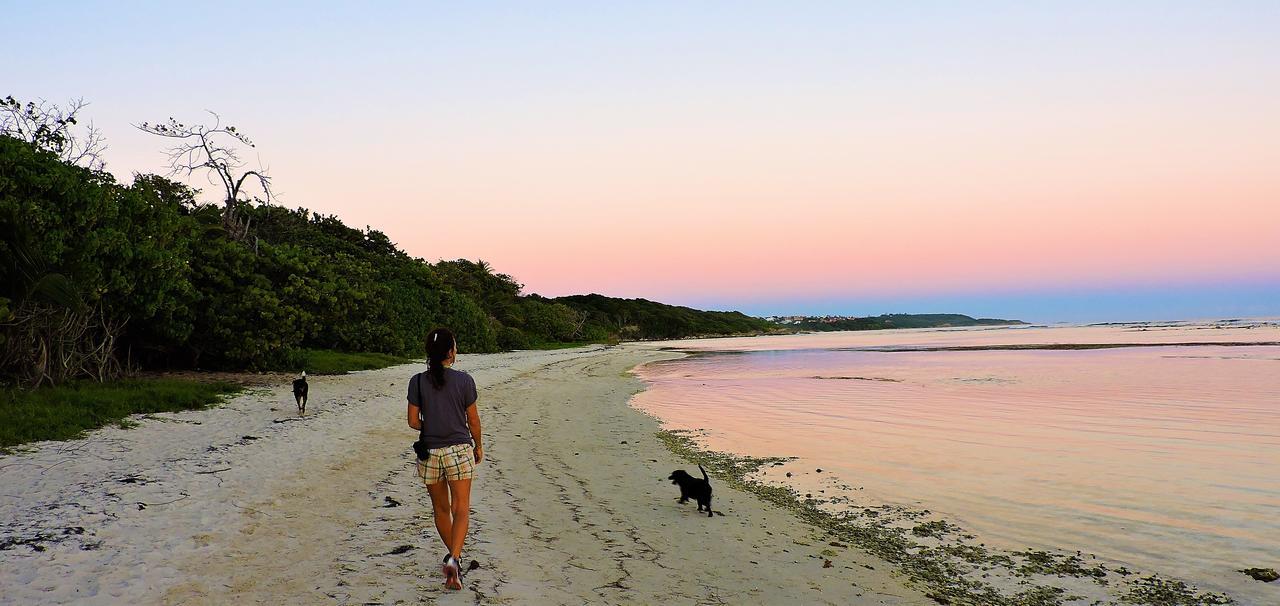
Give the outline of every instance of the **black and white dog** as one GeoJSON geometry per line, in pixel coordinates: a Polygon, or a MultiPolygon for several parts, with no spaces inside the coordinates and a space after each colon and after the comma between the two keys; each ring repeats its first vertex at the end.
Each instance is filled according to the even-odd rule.
{"type": "Polygon", "coordinates": [[[697,479],[683,470],[673,471],[668,478],[674,484],[680,487],[679,503],[685,503],[691,498],[697,501],[699,512],[703,511],[704,506],[709,518],[714,515],[711,508],[712,489],[706,471],[699,465],[703,478],[697,479]]]}
{"type": "Polygon", "coordinates": [[[299,414],[304,414],[307,400],[308,390],[308,384],[306,380],[306,374],[304,370],[301,377],[293,381],[293,392],[298,408],[299,414]]]}

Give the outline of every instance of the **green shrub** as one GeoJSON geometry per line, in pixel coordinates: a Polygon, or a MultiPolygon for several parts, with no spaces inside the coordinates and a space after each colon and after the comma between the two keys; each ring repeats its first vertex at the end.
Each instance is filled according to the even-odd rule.
{"type": "Polygon", "coordinates": [[[508,326],[505,326],[500,329],[498,337],[498,344],[501,349],[505,350],[528,349],[530,346],[529,338],[520,329],[508,326]]]}
{"type": "Polygon", "coordinates": [[[387,354],[370,352],[354,353],[309,349],[293,351],[294,355],[287,369],[295,372],[304,370],[309,374],[321,375],[332,374],[344,374],[351,371],[378,369],[410,362],[409,358],[387,354]]]}

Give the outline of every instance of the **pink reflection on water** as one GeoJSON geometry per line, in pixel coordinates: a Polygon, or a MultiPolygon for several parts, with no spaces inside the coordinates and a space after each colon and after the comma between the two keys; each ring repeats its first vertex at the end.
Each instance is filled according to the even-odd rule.
{"type": "Polygon", "coordinates": [[[858,498],[930,508],[997,546],[1080,549],[1146,571],[1171,574],[1247,597],[1263,588],[1242,585],[1236,568],[1275,563],[1280,543],[1274,532],[1280,506],[1280,346],[1179,346],[1061,351],[1057,350],[884,352],[843,350],[849,347],[913,345],[985,345],[1019,343],[1280,342],[1280,327],[1224,328],[1196,325],[1143,331],[1114,327],[953,331],[885,331],[693,342],[692,349],[738,350],[742,353],[715,353],[647,365],[637,371],[651,386],[636,397],[634,405],[661,418],[668,428],[707,429],[710,448],[756,455],[799,456],[805,469],[824,468],[829,474],[798,474],[791,481],[805,490],[830,489],[830,475],[862,489],[858,498]]]}

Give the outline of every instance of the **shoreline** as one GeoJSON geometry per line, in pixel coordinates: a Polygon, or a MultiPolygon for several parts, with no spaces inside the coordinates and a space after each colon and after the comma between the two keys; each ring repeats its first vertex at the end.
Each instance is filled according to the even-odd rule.
{"type": "Polygon", "coordinates": [[[463,592],[445,591],[431,566],[439,550],[426,493],[414,474],[409,449],[413,432],[403,425],[404,385],[416,364],[314,379],[307,416],[294,415],[287,384],[250,390],[215,409],[143,416],[135,429],[104,428],[77,442],[38,443],[22,454],[1,457],[0,539],[12,543],[0,551],[0,604],[81,603],[482,603],[732,603],[935,604],[905,585],[883,560],[851,548],[831,559],[821,533],[787,511],[715,479],[715,508],[726,515],[709,519],[675,502],[676,490],[664,478],[674,468],[688,467],[657,438],[658,422],[628,404],[644,383],[627,371],[642,363],[671,356],[650,346],[634,345],[464,356],[458,364],[479,382],[487,455],[474,485],[472,527],[463,558],[481,566],[467,575],[463,592]]]}
{"type": "Polygon", "coordinates": [[[694,434],[662,430],[661,420],[631,405],[646,384],[632,372],[645,364],[688,356],[650,343],[463,356],[459,364],[479,382],[488,459],[478,469],[465,562],[478,561],[462,592],[445,592],[428,563],[438,550],[427,497],[410,462],[411,431],[403,426],[403,385],[418,364],[313,379],[314,414],[295,416],[287,383],[251,389],[216,409],[142,416],[136,429],[105,428],[77,441],[37,443],[25,452],[0,458],[0,479],[8,488],[0,497],[0,546],[0,585],[16,588],[0,596],[0,604],[116,602],[206,604],[233,602],[444,603],[592,603],[665,602],[1052,605],[1113,583],[1132,604],[1226,604],[1167,577],[1147,576],[1064,552],[991,550],[958,527],[924,510],[803,495],[777,475],[804,461],[732,455],[700,447],[694,434]],[[726,514],[710,520],[679,504],[665,474],[701,462],[713,476],[716,509],[726,514]]]}
{"type": "MultiPolygon", "coordinates": [[[[939,603],[1002,606],[1116,603],[1195,606],[1239,603],[1228,594],[1202,588],[1158,572],[1135,570],[1094,554],[1051,547],[998,548],[980,542],[980,538],[927,509],[864,498],[831,473],[801,479],[814,469],[812,462],[780,452],[767,456],[721,451],[711,447],[703,437],[714,428],[681,423],[686,429],[661,430],[660,436],[672,451],[692,462],[700,463],[735,487],[754,494],[765,501],[790,510],[806,522],[827,532],[838,543],[847,543],[893,563],[914,586],[939,603]]],[[[689,356],[747,352],[707,350],[684,351],[689,356]]],[[[1248,570],[1241,569],[1240,583],[1251,583],[1248,570]]],[[[678,346],[663,350],[680,353],[678,346]]],[[[824,377],[881,380],[860,377],[824,377]]]]}
{"type": "Polygon", "coordinates": [[[979,537],[929,511],[886,503],[854,505],[848,496],[816,497],[785,481],[767,475],[772,468],[805,461],[796,457],[776,456],[760,457],[716,451],[696,443],[697,430],[662,430],[660,436],[672,452],[706,467],[712,475],[766,502],[788,510],[809,525],[826,533],[830,546],[857,548],[889,562],[929,598],[939,604],[970,604],[986,606],[1049,606],[1067,603],[1094,604],[1117,600],[1127,604],[1158,606],[1170,605],[1199,606],[1237,604],[1232,598],[1156,573],[1143,573],[1099,559],[1092,553],[1069,553],[1060,549],[999,549],[977,542],[979,537]],[[1102,590],[1119,587],[1117,594],[1102,590]]]}

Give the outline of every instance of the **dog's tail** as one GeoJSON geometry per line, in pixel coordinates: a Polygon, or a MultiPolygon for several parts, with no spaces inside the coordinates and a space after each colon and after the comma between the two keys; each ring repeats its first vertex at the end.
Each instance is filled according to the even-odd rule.
{"type": "Polygon", "coordinates": [[[698,466],[703,476],[705,482],[706,480],[709,484],[709,478],[707,473],[700,464],[698,466]]]}

